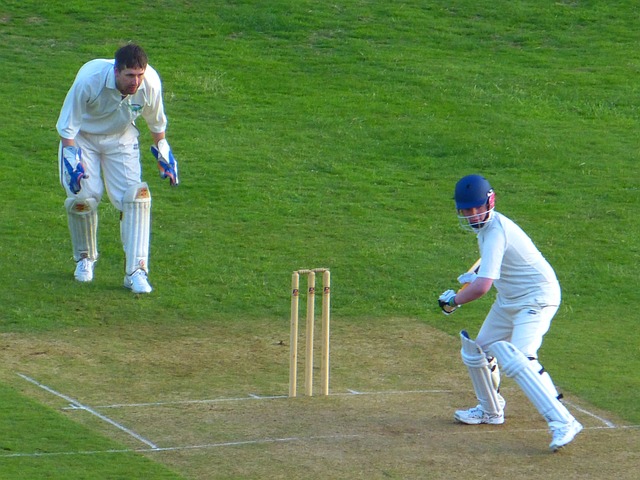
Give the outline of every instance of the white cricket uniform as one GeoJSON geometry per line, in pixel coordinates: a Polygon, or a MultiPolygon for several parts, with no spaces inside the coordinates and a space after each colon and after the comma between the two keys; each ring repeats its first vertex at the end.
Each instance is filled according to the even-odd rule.
{"type": "Polygon", "coordinates": [[[82,189],[78,195],[72,194],[62,179],[62,161],[60,165],[61,182],[69,198],[94,198],[99,202],[103,194],[102,173],[109,198],[116,208],[122,211],[122,200],[127,187],[141,183],[141,170],[138,137],[139,133],[134,123],[140,115],[144,118],[151,132],[160,133],[166,131],[167,121],[163,106],[161,82],[157,72],[147,64],[142,83],[135,94],[123,97],[116,86],[114,66],[114,60],[98,59],[88,62],[80,69],[64,101],[57,123],[57,131],[62,138],[73,139],[82,152],[82,161],[88,178],[82,180],[82,189]]]}
{"type": "Polygon", "coordinates": [[[498,341],[507,341],[513,344],[528,357],[536,357],[544,335],[548,331],[552,319],[558,309],[561,299],[560,285],[553,269],[525,232],[511,220],[494,210],[492,220],[478,232],[478,242],[482,260],[478,276],[492,279],[497,292],[496,299],[479,332],[476,341],[486,352],[490,345],[498,341]]]}

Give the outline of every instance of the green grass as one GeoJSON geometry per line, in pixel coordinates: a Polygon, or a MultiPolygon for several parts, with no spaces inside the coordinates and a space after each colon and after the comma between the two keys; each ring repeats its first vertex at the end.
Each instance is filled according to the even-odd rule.
{"type": "Polygon", "coordinates": [[[177,480],[181,477],[152,461],[125,450],[123,446],[104,437],[97,436],[95,432],[63,417],[59,412],[47,408],[0,384],[0,431],[4,432],[0,445],[1,456],[0,469],[3,478],[60,478],[163,479],[177,480]],[[79,455],[69,455],[68,452],[83,452],[79,455]]]}
{"type": "MultiPolygon", "coordinates": [[[[475,239],[458,229],[451,199],[455,180],[468,173],[482,172],[497,189],[498,209],[523,225],[555,268],[563,285],[564,302],[541,351],[543,363],[562,387],[635,423],[640,422],[638,339],[635,309],[640,230],[635,215],[639,207],[636,133],[639,128],[637,17],[635,2],[550,2],[430,1],[382,2],[355,0],[332,3],[297,1],[192,1],[130,2],[100,1],[35,2],[6,0],[0,7],[0,101],[4,107],[0,138],[4,159],[0,184],[5,213],[0,232],[0,332],[21,333],[133,322],[157,324],[272,320],[287,322],[289,272],[304,266],[330,266],[333,273],[335,315],[343,322],[367,322],[391,316],[415,318],[454,334],[463,327],[476,331],[491,301],[486,298],[445,320],[433,304],[477,256],[475,239]],[[172,190],[158,178],[148,148],[150,137],[141,121],[144,164],[154,200],[151,279],[156,292],[140,299],[121,289],[122,250],[118,240],[117,212],[106,201],[101,205],[100,257],[94,285],[77,285],[71,281],[72,263],[61,189],[57,182],[55,122],[63,99],[79,66],[93,57],[110,57],[120,43],[132,39],[142,43],[163,79],[169,126],[168,137],[181,166],[182,186],[172,190]]],[[[11,396],[17,406],[27,401],[11,396]]]]}

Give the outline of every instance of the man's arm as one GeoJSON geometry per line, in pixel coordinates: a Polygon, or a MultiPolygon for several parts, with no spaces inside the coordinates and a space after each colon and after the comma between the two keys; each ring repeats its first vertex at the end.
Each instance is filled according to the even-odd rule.
{"type": "Polygon", "coordinates": [[[154,144],[157,146],[159,144],[160,140],[165,139],[165,131],[158,133],[151,132],[154,144]]]}
{"type": "Polygon", "coordinates": [[[491,288],[493,283],[492,279],[484,277],[478,277],[466,288],[455,295],[455,303],[458,305],[468,303],[484,296],[491,288]]]}

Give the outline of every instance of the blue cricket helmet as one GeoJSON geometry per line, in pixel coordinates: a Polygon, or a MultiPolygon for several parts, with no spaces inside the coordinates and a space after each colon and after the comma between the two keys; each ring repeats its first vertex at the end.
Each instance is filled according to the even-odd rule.
{"type": "Polygon", "coordinates": [[[455,192],[454,197],[457,210],[473,208],[488,204],[490,209],[494,209],[495,196],[494,191],[489,182],[482,175],[472,174],[464,177],[458,181],[455,187],[455,192]]]}
{"type": "Polygon", "coordinates": [[[465,230],[478,234],[480,230],[492,220],[495,206],[495,193],[489,182],[485,178],[480,175],[473,174],[465,176],[456,183],[454,198],[456,205],[460,226],[465,230]],[[476,213],[469,215],[465,215],[462,210],[478,208],[486,206],[485,214],[481,217],[476,213]]]}

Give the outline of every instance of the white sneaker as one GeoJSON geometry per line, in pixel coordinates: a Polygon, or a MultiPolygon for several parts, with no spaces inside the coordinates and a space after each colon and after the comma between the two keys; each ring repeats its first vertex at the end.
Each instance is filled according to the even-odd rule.
{"type": "Polygon", "coordinates": [[[93,279],[93,273],[95,261],[88,258],[83,258],[77,262],[76,268],[74,274],[75,280],[82,282],[91,282],[93,279]]]}
{"type": "Polygon", "coordinates": [[[584,427],[576,420],[574,418],[571,422],[565,423],[554,421],[549,423],[549,428],[552,435],[552,440],[549,447],[551,451],[555,452],[572,441],[575,437],[584,427]]]}
{"type": "Polygon", "coordinates": [[[150,293],[152,290],[147,278],[147,274],[144,270],[138,269],[133,274],[129,275],[125,275],[124,280],[124,287],[130,289],[134,293],[139,294],[146,293],[150,293]]]}
{"type": "Polygon", "coordinates": [[[504,423],[504,413],[496,414],[489,414],[485,412],[480,405],[467,410],[459,410],[455,412],[454,417],[459,422],[471,425],[484,424],[498,425],[504,423]]]}

